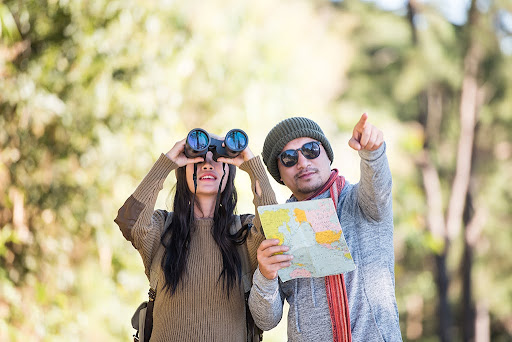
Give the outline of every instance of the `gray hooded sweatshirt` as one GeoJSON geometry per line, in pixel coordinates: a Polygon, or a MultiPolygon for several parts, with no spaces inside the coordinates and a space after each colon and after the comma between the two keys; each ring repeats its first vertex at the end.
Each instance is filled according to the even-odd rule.
{"type": "MultiPolygon", "coordinates": [[[[337,212],[344,235],[356,266],[355,270],[344,274],[348,298],[352,337],[353,342],[366,341],[402,341],[395,295],[392,199],[392,180],[385,151],[385,143],[377,151],[360,151],[361,163],[361,178],[358,184],[346,183],[338,198],[337,212]]],[[[298,278],[282,283],[278,278],[268,281],[257,268],[253,278],[253,284],[249,299],[250,310],[257,325],[264,330],[270,330],[278,324],[282,317],[284,298],[290,305],[288,316],[288,341],[333,341],[332,328],[325,288],[325,278],[298,278]]],[[[314,199],[329,198],[331,194],[327,191],[314,199]]],[[[287,201],[297,201],[293,198],[287,201]]]]}

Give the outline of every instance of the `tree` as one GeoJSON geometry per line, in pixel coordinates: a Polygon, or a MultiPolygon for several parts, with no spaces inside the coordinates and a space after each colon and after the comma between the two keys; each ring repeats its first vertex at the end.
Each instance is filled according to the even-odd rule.
{"type": "MultiPolygon", "coordinates": [[[[393,13],[375,15],[371,9],[372,19],[363,19],[353,32],[360,40],[362,54],[351,70],[351,89],[342,95],[341,102],[369,100],[375,111],[394,111],[400,120],[412,122],[404,148],[412,152],[411,157],[421,171],[419,179],[411,172],[411,181],[423,188],[426,207],[425,212],[412,206],[417,196],[412,185],[395,198],[400,208],[425,216],[424,233],[419,235],[409,224],[405,240],[421,247],[415,251],[407,249],[398,265],[409,269],[402,274],[397,269],[397,284],[410,280],[410,274],[422,275],[415,269],[423,263],[415,258],[426,258],[430,252],[432,264],[427,264],[436,276],[437,295],[422,293],[423,300],[414,300],[405,314],[406,335],[410,340],[433,334],[427,316],[437,317],[437,333],[441,341],[463,340],[467,341],[491,335],[491,328],[475,333],[473,329],[491,321],[484,308],[490,308],[481,292],[474,298],[473,287],[480,288],[483,281],[489,288],[499,288],[498,284],[485,282],[477,266],[491,251],[483,251],[481,242],[487,238],[493,240],[494,224],[488,217],[495,210],[485,191],[478,191],[502,175],[500,169],[511,168],[496,151],[495,146],[510,146],[510,133],[503,133],[503,127],[509,127],[508,120],[496,110],[509,100],[500,93],[508,93],[511,83],[494,72],[511,61],[499,47],[504,33],[497,29],[496,19],[505,11],[505,3],[488,3],[486,8],[480,7],[473,1],[468,11],[468,19],[462,27],[447,22],[433,4],[408,1],[407,17],[399,17],[393,13]],[[376,86],[361,87],[358,82],[365,84],[367,75],[372,75],[372,81],[376,86]],[[429,304],[433,298],[439,298],[436,312],[429,304]],[[419,138],[423,143],[421,148],[412,143],[419,138]],[[481,131],[497,133],[488,135],[484,140],[481,131]],[[405,35],[404,24],[409,28],[409,34],[405,35]],[[387,23],[386,30],[377,28],[382,26],[387,23]],[[462,295],[457,295],[457,289],[461,289],[462,295]]],[[[492,331],[493,337],[511,335],[505,328],[492,331]]],[[[344,8],[354,12],[360,4],[345,1],[344,8]]],[[[400,237],[404,211],[395,219],[400,237]]],[[[498,193],[506,201],[508,191],[498,193]]],[[[506,222],[510,222],[510,215],[501,216],[506,222]]],[[[498,267],[508,269],[507,262],[498,267]]],[[[418,298],[411,293],[409,298],[418,298]]]]}

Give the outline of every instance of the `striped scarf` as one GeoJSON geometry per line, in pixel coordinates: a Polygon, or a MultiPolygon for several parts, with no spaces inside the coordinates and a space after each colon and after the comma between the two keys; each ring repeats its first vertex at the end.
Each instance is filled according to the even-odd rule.
{"type": "MultiPolygon", "coordinates": [[[[325,281],[327,298],[332,326],[333,342],[352,342],[351,335],[348,300],[344,278],[343,274],[325,276],[325,281]]],[[[309,200],[321,194],[329,189],[330,191],[330,196],[333,201],[335,208],[337,208],[338,197],[342,190],[345,184],[345,178],[338,175],[338,169],[333,169],[329,179],[323,187],[305,200],[309,200]]]]}

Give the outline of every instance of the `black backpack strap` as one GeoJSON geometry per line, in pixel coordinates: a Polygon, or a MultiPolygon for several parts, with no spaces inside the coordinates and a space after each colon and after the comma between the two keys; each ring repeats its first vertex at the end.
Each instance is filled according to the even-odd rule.
{"type": "MultiPolygon", "coordinates": [[[[242,272],[242,284],[244,289],[244,293],[246,308],[246,318],[247,338],[247,342],[258,342],[262,340],[263,331],[258,327],[256,325],[251,314],[248,303],[252,282],[253,273],[251,269],[249,254],[246,243],[244,243],[237,246],[237,250],[240,256],[242,272]]],[[[246,230],[251,228],[252,222],[246,223],[243,227],[243,225],[251,214],[246,214],[244,215],[236,216],[235,223],[231,228],[231,234],[239,233],[242,229],[246,230]]],[[[242,235],[247,233],[242,231],[242,235]]]]}
{"type": "MultiPolygon", "coordinates": [[[[165,247],[160,243],[156,253],[151,263],[150,270],[150,288],[148,294],[149,298],[147,304],[144,329],[144,342],[148,342],[151,336],[153,324],[153,310],[155,298],[156,298],[157,290],[158,279],[162,271],[161,265],[161,261],[163,256],[165,252],[165,247]]],[[[160,210],[166,217],[164,225],[164,232],[172,221],[172,214],[164,210],[160,210]]]]}
{"type": "MultiPolygon", "coordinates": [[[[250,265],[249,253],[247,247],[245,243],[236,246],[241,262],[242,283],[244,291],[244,293],[248,293],[252,286],[252,277],[250,265]]],[[[248,230],[248,227],[242,227],[242,222],[241,216],[235,216],[235,221],[230,230],[230,234],[235,234],[239,233],[243,228],[248,230]]]]}

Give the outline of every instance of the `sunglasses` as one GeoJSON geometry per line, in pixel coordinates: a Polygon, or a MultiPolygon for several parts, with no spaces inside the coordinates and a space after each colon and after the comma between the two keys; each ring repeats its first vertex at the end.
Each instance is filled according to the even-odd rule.
{"type": "Polygon", "coordinates": [[[321,143],[316,141],[312,141],[304,144],[301,148],[297,149],[293,149],[282,151],[278,156],[278,158],[285,167],[291,167],[297,164],[299,156],[299,151],[301,151],[303,156],[308,159],[314,159],[319,156],[321,151],[320,148],[321,143]]]}

